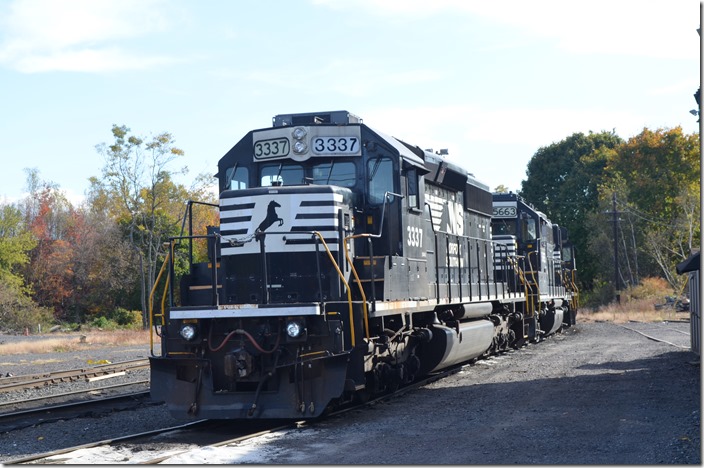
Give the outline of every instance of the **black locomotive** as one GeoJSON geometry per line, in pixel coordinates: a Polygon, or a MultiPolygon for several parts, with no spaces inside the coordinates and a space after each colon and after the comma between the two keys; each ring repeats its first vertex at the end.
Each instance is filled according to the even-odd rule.
{"type": "MultiPolygon", "coordinates": [[[[209,229],[209,262],[191,262],[189,273],[180,279],[178,295],[171,289],[169,304],[150,314],[161,339],[161,351],[150,356],[152,396],[165,401],[174,417],[221,419],[271,418],[312,419],[335,405],[394,389],[421,376],[544,337],[574,323],[576,300],[573,253],[565,232],[513,194],[496,195],[464,169],[431,152],[379,132],[346,111],[275,115],[272,127],[249,131],[218,163],[220,225],[209,229]]],[[[199,237],[190,235],[172,239],[170,243],[192,242],[199,237]]],[[[174,276],[173,257],[168,259],[170,281],[174,276]]]]}

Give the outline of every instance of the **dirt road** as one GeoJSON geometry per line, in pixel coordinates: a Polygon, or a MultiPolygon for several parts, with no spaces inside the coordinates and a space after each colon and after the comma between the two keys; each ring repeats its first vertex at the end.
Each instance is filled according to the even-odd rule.
{"type": "Polygon", "coordinates": [[[611,323],[582,324],[544,342],[476,364],[451,377],[399,398],[275,438],[251,442],[250,449],[226,447],[208,451],[204,460],[197,456],[183,459],[205,463],[377,464],[700,464],[700,369],[698,356],[689,351],[688,323],[627,324],[630,330],[611,323]],[[670,344],[649,339],[636,331],[655,337],[667,337],[670,344]]]}

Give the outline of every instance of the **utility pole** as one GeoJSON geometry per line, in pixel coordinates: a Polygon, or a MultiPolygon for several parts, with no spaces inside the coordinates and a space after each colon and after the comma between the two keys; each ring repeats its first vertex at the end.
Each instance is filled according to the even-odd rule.
{"type": "Polygon", "coordinates": [[[606,214],[612,214],[613,230],[614,265],[614,285],[616,292],[616,301],[620,304],[620,272],[618,258],[618,216],[622,213],[616,210],[616,193],[613,191],[612,197],[612,211],[607,211],[606,214]]]}

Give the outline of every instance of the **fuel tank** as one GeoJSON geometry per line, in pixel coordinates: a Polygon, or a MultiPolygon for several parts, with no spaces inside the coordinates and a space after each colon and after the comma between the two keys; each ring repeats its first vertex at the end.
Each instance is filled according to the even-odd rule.
{"type": "Polygon", "coordinates": [[[540,317],[540,326],[542,331],[545,332],[545,335],[549,335],[555,333],[559,329],[562,324],[563,319],[564,311],[561,307],[556,307],[544,315],[540,317]]]}
{"type": "Polygon", "coordinates": [[[419,374],[436,371],[480,356],[490,347],[494,334],[494,326],[491,321],[483,319],[458,324],[458,328],[453,328],[442,325],[432,325],[430,329],[433,335],[431,341],[423,346],[421,356],[421,370],[419,374]]]}

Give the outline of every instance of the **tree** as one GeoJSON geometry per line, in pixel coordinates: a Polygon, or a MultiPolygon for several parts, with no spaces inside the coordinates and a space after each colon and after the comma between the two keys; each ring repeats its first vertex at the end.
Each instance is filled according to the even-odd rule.
{"type": "MultiPolygon", "coordinates": [[[[630,217],[639,228],[635,237],[639,242],[639,263],[643,269],[651,267],[649,274],[660,274],[677,290],[685,279],[675,273],[675,265],[689,256],[692,251],[700,248],[699,241],[701,230],[700,176],[699,139],[697,134],[684,135],[680,126],[673,129],[644,130],[619,147],[609,160],[606,170],[606,192],[613,191],[613,187],[620,186],[619,206],[621,211],[630,217]]],[[[611,196],[604,192],[602,197],[611,196]]]]}
{"type": "Polygon", "coordinates": [[[32,288],[32,295],[35,301],[41,305],[53,309],[56,318],[62,318],[65,314],[66,301],[72,293],[73,260],[76,255],[74,249],[76,245],[67,235],[67,227],[75,213],[70,203],[54,184],[41,182],[38,176],[38,171],[34,170],[28,173],[29,196],[24,200],[25,212],[25,221],[37,244],[30,254],[30,261],[25,269],[25,278],[32,288]]]}
{"type": "Polygon", "coordinates": [[[31,234],[24,228],[21,211],[15,206],[8,204],[0,207],[0,283],[6,284],[11,289],[17,292],[25,293],[29,291],[25,284],[24,280],[18,270],[30,261],[29,252],[35,247],[36,243],[31,234]]]}
{"type": "Polygon", "coordinates": [[[134,280],[139,277],[139,272],[130,261],[132,249],[116,222],[103,211],[90,204],[90,197],[72,225],[70,237],[81,245],[81,253],[73,262],[73,282],[75,294],[71,298],[70,308],[77,321],[83,321],[87,317],[106,316],[119,307],[133,309],[130,299],[134,290],[139,287],[139,282],[134,280]]]}
{"type": "Polygon", "coordinates": [[[49,324],[51,320],[51,314],[48,310],[38,306],[34,303],[29,295],[31,288],[27,286],[19,271],[30,261],[29,253],[37,243],[25,228],[21,210],[15,205],[7,204],[0,207],[0,330],[11,332],[21,332],[26,328],[33,327],[39,324],[49,324]]]}
{"type": "MultiPolygon", "coordinates": [[[[91,191],[101,203],[107,200],[112,201],[103,205],[117,221],[124,231],[130,245],[140,273],[140,300],[145,326],[147,322],[147,294],[152,290],[158,269],[165,257],[164,243],[171,237],[179,235],[182,222],[183,209],[187,200],[191,198],[191,192],[172,180],[173,172],[168,169],[170,164],[183,155],[183,151],[175,147],[172,134],[164,132],[147,140],[130,134],[130,128],[114,125],[111,130],[115,140],[110,146],[104,143],[96,146],[97,151],[104,156],[105,163],[101,179],[93,179],[91,191]]],[[[177,172],[184,173],[188,170],[184,168],[177,172]]]]}
{"type": "Polygon", "coordinates": [[[599,207],[598,188],[603,179],[604,171],[609,155],[624,141],[613,132],[590,133],[586,135],[578,132],[557,143],[539,149],[531,159],[526,170],[527,177],[522,183],[520,195],[549,217],[551,221],[567,228],[571,239],[575,245],[578,257],[578,278],[583,288],[591,288],[598,272],[596,258],[586,255],[592,232],[590,225],[586,221],[586,215],[599,207]]]}

